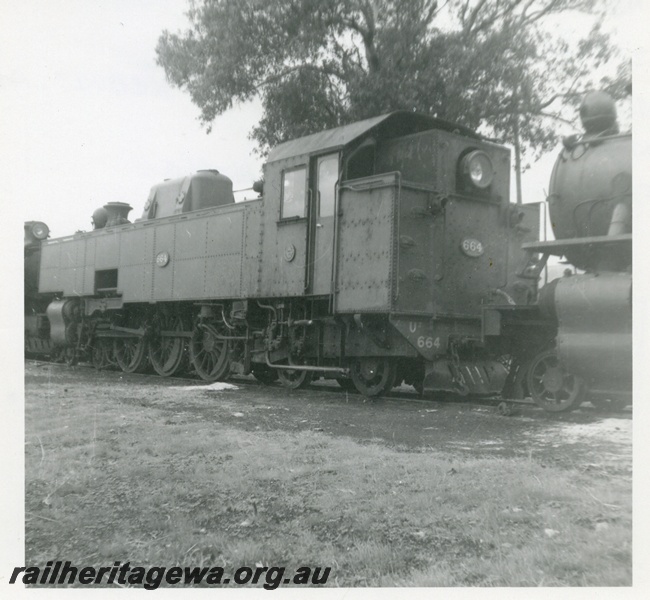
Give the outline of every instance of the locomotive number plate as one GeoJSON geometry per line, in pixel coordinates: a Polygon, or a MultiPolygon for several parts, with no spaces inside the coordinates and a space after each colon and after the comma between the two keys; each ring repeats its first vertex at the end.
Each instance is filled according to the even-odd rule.
{"type": "Polygon", "coordinates": [[[168,252],[164,251],[159,253],[156,257],[156,265],[159,267],[164,267],[168,264],[170,260],[170,256],[168,252]]]}
{"type": "Polygon", "coordinates": [[[484,254],[484,248],[482,243],[478,240],[471,238],[465,238],[461,243],[461,248],[464,254],[470,257],[478,257],[484,254]]]}
{"type": "Polygon", "coordinates": [[[288,244],[285,248],[284,253],[284,257],[287,262],[291,262],[295,258],[296,250],[294,245],[292,244],[288,244]]]}

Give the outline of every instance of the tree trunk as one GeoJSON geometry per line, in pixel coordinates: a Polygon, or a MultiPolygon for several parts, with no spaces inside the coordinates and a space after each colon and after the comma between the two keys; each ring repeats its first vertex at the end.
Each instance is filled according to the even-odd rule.
{"type": "Polygon", "coordinates": [[[521,167],[521,148],[520,143],[519,120],[519,114],[516,112],[514,120],[514,126],[513,130],[514,136],[515,162],[516,184],[516,200],[517,204],[522,204],[523,201],[522,196],[521,167]]]}

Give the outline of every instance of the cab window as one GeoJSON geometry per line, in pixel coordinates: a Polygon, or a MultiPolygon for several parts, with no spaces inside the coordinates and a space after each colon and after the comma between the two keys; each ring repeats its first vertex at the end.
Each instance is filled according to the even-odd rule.
{"type": "Polygon", "coordinates": [[[283,172],[282,189],[281,219],[286,219],[306,216],[306,178],[307,168],[304,166],[283,172]]]}
{"type": "Polygon", "coordinates": [[[318,165],[318,186],[319,208],[319,216],[324,217],[333,216],[334,212],[336,192],[336,184],[338,180],[338,154],[320,158],[318,165]]]}

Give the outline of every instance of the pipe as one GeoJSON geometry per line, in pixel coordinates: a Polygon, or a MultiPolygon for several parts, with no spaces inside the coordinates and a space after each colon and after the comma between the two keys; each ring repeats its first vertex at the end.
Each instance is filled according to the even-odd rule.
{"type": "Polygon", "coordinates": [[[269,368],[302,371],[320,372],[331,373],[336,373],[346,375],[349,373],[349,369],[338,367],[323,367],[308,365],[279,365],[270,363],[269,354],[268,350],[265,354],[266,364],[269,368]]]}
{"type": "Polygon", "coordinates": [[[257,303],[259,307],[263,309],[272,311],[274,320],[277,321],[277,312],[275,308],[271,305],[268,305],[262,304],[258,299],[257,303]]]}

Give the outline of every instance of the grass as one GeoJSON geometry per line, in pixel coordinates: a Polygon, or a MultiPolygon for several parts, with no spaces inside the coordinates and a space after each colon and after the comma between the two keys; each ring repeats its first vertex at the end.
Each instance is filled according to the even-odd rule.
{"type": "MultiPolygon", "coordinates": [[[[469,458],[438,451],[411,452],[334,437],[315,431],[250,431],[214,414],[208,419],[164,404],[175,393],[167,387],[145,392],[132,386],[74,389],[53,381],[46,386],[26,386],[26,565],[38,565],[54,559],[98,567],[118,561],[147,566],[221,566],[232,573],[239,566],[260,564],[295,568],[301,565],[333,567],[328,586],[631,586],[631,480],[629,475],[545,466],[533,459],[469,458]],[[144,392],[160,399],[160,407],[141,406],[139,399],[144,392]]],[[[216,407],[214,398],[197,393],[182,400],[189,404],[216,407]]]]}

